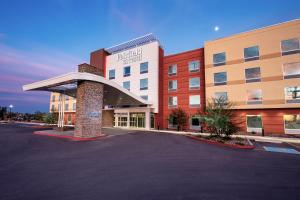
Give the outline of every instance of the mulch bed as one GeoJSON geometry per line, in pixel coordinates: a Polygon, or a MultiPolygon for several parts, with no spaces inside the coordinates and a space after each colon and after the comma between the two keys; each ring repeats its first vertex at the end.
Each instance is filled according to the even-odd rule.
{"type": "Polygon", "coordinates": [[[240,149],[253,149],[256,147],[252,145],[248,142],[248,140],[242,138],[236,139],[237,138],[232,138],[228,140],[221,140],[220,138],[208,137],[199,136],[189,135],[185,135],[186,137],[203,142],[210,144],[214,144],[216,145],[228,147],[240,149]]]}

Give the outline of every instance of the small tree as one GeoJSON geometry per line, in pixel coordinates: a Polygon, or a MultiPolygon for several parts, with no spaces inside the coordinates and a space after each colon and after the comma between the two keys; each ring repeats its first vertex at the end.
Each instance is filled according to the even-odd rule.
{"type": "Polygon", "coordinates": [[[222,98],[212,98],[208,103],[203,113],[200,113],[200,117],[202,120],[206,128],[212,136],[213,135],[221,137],[224,136],[229,137],[238,131],[238,127],[232,122],[234,117],[233,107],[233,103],[227,101],[227,99],[220,97],[222,98]]]}
{"type": "Polygon", "coordinates": [[[58,116],[57,113],[49,113],[45,115],[43,119],[44,122],[48,124],[56,124],[58,120],[58,116]]]}
{"type": "Polygon", "coordinates": [[[186,126],[188,117],[187,113],[182,109],[180,108],[174,108],[176,109],[172,109],[170,115],[169,113],[168,121],[172,123],[177,125],[177,131],[184,130],[186,126]]]}

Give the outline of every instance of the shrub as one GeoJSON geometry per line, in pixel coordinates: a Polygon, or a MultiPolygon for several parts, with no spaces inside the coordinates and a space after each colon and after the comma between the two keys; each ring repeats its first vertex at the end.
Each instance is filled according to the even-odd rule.
{"type": "Polygon", "coordinates": [[[180,108],[174,108],[176,109],[172,109],[170,115],[169,113],[168,121],[173,124],[176,124],[177,125],[177,129],[178,131],[180,130],[184,130],[186,126],[188,117],[187,113],[182,109],[180,108]]]}
{"type": "Polygon", "coordinates": [[[57,124],[58,118],[58,117],[57,113],[49,113],[45,115],[43,119],[44,122],[48,124],[57,124]]]}
{"type": "Polygon", "coordinates": [[[227,99],[221,98],[215,99],[217,98],[212,98],[208,103],[203,113],[200,113],[200,118],[211,135],[215,135],[220,137],[224,136],[226,137],[230,137],[230,136],[238,131],[238,127],[232,122],[233,115],[233,111],[232,109],[233,105],[232,103],[227,101],[227,99]]]}

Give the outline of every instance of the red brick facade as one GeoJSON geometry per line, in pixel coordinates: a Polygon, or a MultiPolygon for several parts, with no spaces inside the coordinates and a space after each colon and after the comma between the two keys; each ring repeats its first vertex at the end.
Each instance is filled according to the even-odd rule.
{"type": "Polygon", "coordinates": [[[162,98],[162,102],[163,108],[161,113],[162,119],[162,128],[167,130],[168,126],[168,118],[169,114],[172,109],[168,107],[168,100],[169,96],[177,96],[178,105],[177,108],[182,108],[190,116],[195,115],[198,111],[202,111],[205,105],[204,68],[204,48],[199,48],[201,49],[197,49],[176,54],[167,56],[164,57],[163,70],[162,74],[163,78],[162,84],[163,84],[162,98]],[[201,102],[200,107],[190,107],[189,102],[189,95],[200,95],[201,102]],[[196,89],[190,90],[189,87],[189,78],[193,77],[200,77],[200,89],[196,89]],[[190,72],[189,69],[189,65],[188,65],[190,61],[200,61],[200,70],[197,72],[190,72]],[[177,80],[177,91],[169,91],[168,86],[169,80],[177,80]],[[170,65],[175,64],[177,65],[177,74],[169,77],[168,70],[170,65]]]}

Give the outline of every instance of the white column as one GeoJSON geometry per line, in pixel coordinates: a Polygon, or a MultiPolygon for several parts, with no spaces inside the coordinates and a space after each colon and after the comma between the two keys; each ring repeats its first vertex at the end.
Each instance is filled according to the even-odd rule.
{"type": "Polygon", "coordinates": [[[130,114],[128,110],[127,115],[127,128],[130,128],[130,114]]]}
{"type": "Polygon", "coordinates": [[[150,114],[150,110],[151,109],[147,108],[145,114],[145,128],[146,130],[150,130],[151,126],[150,125],[150,118],[151,118],[150,114]]]}
{"type": "Polygon", "coordinates": [[[119,115],[115,114],[114,115],[115,121],[114,119],[115,123],[114,126],[117,127],[118,127],[118,116],[119,115]]]}
{"type": "Polygon", "coordinates": [[[65,96],[66,95],[62,94],[62,127],[64,127],[64,118],[65,104],[65,96]]]}
{"type": "Polygon", "coordinates": [[[62,98],[60,93],[59,95],[58,110],[58,127],[61,127],[61,116],[62,112],[61,114],[62,107],[62,105],[61,98],[62,98]]]}

